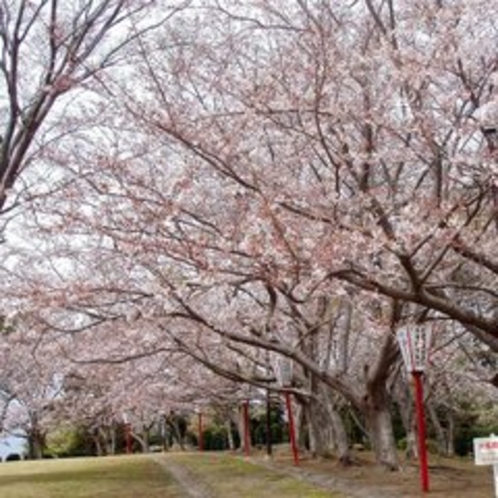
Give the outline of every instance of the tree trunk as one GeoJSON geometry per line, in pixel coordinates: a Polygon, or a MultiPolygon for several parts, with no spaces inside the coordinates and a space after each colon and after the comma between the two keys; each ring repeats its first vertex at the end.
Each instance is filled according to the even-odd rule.
{"type": "Polygon", "coordinates": [[[331,451],[335,454],[342,465],[347,466],[352,464],[352,459],[350,451],[349,439],[345,427],[343,420],[337,409],[337,394],[327,386],[323,382],[320,386],[320,397],[323,403],[323,407],[326,412],[327,419],[323,422],[328,426],[329,438],[329,446],[331,451]]]}
{"type": "Polygon", "coordinates": [[[335,455],[343,465],[350,465],[352,461],[347,433],[345,429],[343,421],[335,405],[334,392],[327,386],[320,381],[314,390],[317,399],[301,400],[303,415],[306,421],[306,427],[308,431],[310,451],[313,457],[317,456],[326,458],[335,455]]]}
{"type": "Polygon", "coordinates": [[[140,445],[142,453],[146,454],[151,452],[150,451],[149,438],[149,433],[148,429],[143,428],[141,434],[135,433],[137,432],[132,432],[132,436],[140,445]]]}
{"type": "Polygon", "coordinates": [[[166,421],[166,416],[161,416],[160,423],[160,429],[162,448],[163,452],[165,452],[169,450],[169,442],[168,425],[166,421]]]}
{"type": "Polygon", "coordinates": [[[232,423],[230,419],[226,419],[225,425],[227,433],[227,441],[228,447],[230,451],[234,451],[235,449],[235,444],[233,435],[232,430],[232,423]]]}
{"type": "Polygon", "coordinates": [[[295,397],[298,408],[296,411],[296,433],[297,445],[300,452],[306,452],[309,448],[309,439],[308,422],[306,416],[306,412],[302,401],[299,397],[295,397]]]}
{"type": "Polygon", "coordinates": [[[335,445],[336,454],[339,461],[343,466],[350,466],[353,462],[350,450],[348,436],[342,419],[338,411],[335,408],[329,409],[330,413],[335,445]]]}
{"type": "Polygon", "coordinates": [[[377,361],[374,365],[366,364],[364,368],[365,376],[365,394],[360,407],[364,416],[377,463],[392,471],[399,470],[399,462],[394,434],[387,386],[387,382],[394,364],[399,357],[399,349],[395,340],[393,332],[399,311],[399,307],[395,301],[392,306],[391,323],[391,331],[384,336],[384,342],[378,356],[377,361]]]}
{"type": "Polygon", "coordinates": [[[29,457],[32,459],[43,459],[43,452],[45,448],[45,435],[41,429],[38,423],[38,417],[37,413],[31,413],[30,416],[31,426],[27,433],[28,439],[28,445],[29,457]]]}
{"type": "Polygon", "coordinates": [[[394,394],[403,426],[406,436],[406,440],[405,457],[407,461],[412,461],[418,459],[418,450],[416,442],[416,423],[414,415],[414,401],[409,388],[403,376],[399,375],[394,387],[394,394]]]}
{"type": "Polygon", "coordinates": [[[430,401],[425,404],[433,428],[435,433],[437,444],[437,450],[440,455],[446,456],[448,447],[447,442],[447,436],[444,429],[439,417],[435,406],[433,402],[430,401]]]}
{"type": "Polygon", "coordinates": [[[365,402],[363,411],[367,425],[371,443],[375,454],[376,462],[390,470],[399,470],[399,463],[393,429],[392,420],[386,389],[384,384],[369,386],[369,393],[365,398],[365,402]]]}
{"type": "Polygon", "coordinates": [[[103,456],[104,454],[99,434],[97,430],[95,430],[92,434],[91,436],[95,446],[95,454],[98,456],[103,456]]]}
{"type": "Polygon", "coordinates": [[[310,400],[304,407],[308,423],[310,450],[312,457],[331,457],[334,452],[333,432],[332,431],[330,418],[322,403],[317,400],[310,400]]]}
{"type": "Polygon", "coordinates": [[[452,411],[448,409],[445,410],[445,419],[444,421],[446,426],[445,428],[433,402],[430,401],[426,404],[429,416],[436,435],[436,439],[438,447],[438,453],[444,456],[454,456],[454,424],[452,411]]]}
{"type": "Polygon", "coordinates": [[[240,447],[242,451],[246,452],[250,452],[252,445],[251,441],[250,420],[250,414],[248,415],[249,421],[248,419],[249,426],[248,430],[249,436],[247,439],[248,448],[245,447],[246,443],[246,439],[245,414],[245,403],[239,407],[237,421],[237,427],[239,432],[240,438],[240,447]]]}
{"type": "Polygon", "coordinates": [[[115,455],[116,453],[117,441],[116,426],[114,422],[110,426],[109,430],[110,434],[110,453],[111,455],[115,455]]]}
{"type": "Polygon", "coordinates": [[[415,421],[414,419],[412,426],[407,433],[406,438],[406,444],[405,455],[407,461],[413,461],[418,459],[418,450],[416,432],[415,425],[415,421]]]}
{"type": "Polygon", "coordinates": [[[149,442],[150,436],[150,432],[149,428],[144,428],[142,431],[142,452],[146,454],[150,453],[150,440],[149,442]]]}
{"type": "Polygon", "coordinates": [[[45,445],[45,439],[42,433],[36,428],[31,430],[28,436],[29,454],[30,459],[34,459],[39,460],[43,458],[43,452],[45,445]]]}
{"type": "Polygon", "coordinates": [[[455,457],[455,425],[454,412],[450,409],[448,412],[448,417],[447,440],[448,445],[447,450],[447,457],[455,457]]]}
{"type": "Polygon", "coordinates": [[[180,427],[179,419],[176,414],[170,414],[167,420],[167,422],[174,440],[176,440],[179,445],[181,450],[185,450],[184,437],[183,439],[182,431],[180,427]]]}
{"type": "Polygon", "coordinates": [[[392,421],[390,412],[388,407],[375,406],[377,407],[369,407],[367,411],[368,417],[368,426],[372,444],[377,462],[390,470],[399,470],[399,463],[392,426],[392,421]]]}
{"type": "Polygon", "coordinates": [[[98,436],[103,443],[103,445],[104,451],[106,455],[111,455],[113,451],[112,435],[111,434],[112,429],[108,427],[99,427],[98,432],[98,436]]]}

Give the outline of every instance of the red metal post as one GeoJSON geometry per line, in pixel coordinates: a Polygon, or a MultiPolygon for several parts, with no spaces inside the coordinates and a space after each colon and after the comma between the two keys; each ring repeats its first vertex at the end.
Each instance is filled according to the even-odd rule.
{"type": "Polygon", "coordinates": [[[422,372],[418,372],[414,371],[413,374],[415,389],[416,412],[417,416],[418,440],[418,445],[420,468],[420,475],[422,488],[423,492],[429,492],[429,479],[428,464],[426,442],[426,436],[424,412],[423,399],[422,372]]]}
{"type": "Polygon", "coordinates": [[[198,421],[199,441],[199,451],[203,451],[204,450],[203,431],[203,417],[202,412],[198,412],[198,421]]]}
{"type": "Polygon", "coordinates": [[[244,447],[245,455],[249,457],[250,451],[250,430],[249,407],[249,401],[245,401],[243,405],[243,409],[244,431],[244,447]]]}
{"type": "Polygon", "coordinates": [[[299,455],[297,447],[296,439],[294,422],[292,410],[291,399],[291,395],[288,391],[285,394],[287,410],[289,423],[289,434],[291,445],[293,456],[295,466],[299,465],[299,455]]]}

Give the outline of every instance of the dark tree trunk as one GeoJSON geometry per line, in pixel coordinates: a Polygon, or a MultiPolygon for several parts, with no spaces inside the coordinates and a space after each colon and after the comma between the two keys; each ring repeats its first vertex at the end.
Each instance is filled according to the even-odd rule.
{"type": "Polygon", "coordinates": [[[28,435],[29,458],[32,459],[38,460],[43,458],[43,454],[45,446],[45,437],[39,429],[35,428],[30,431],[28,435]]]}

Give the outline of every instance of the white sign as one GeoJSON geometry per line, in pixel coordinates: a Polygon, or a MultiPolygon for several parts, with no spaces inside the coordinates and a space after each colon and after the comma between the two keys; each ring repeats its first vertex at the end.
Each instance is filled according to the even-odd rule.
{"type": "Polygon", "coordinates": [[[495,497],[498,498],[498,437],[493,434],[487,438],[476,438],[473,440],[475,460],[475,465],[493,465],[495,494],[495,497]]]}
{"type": "Polygon", "coordinates": [[[475,461],[475,465],[491,465],[498,464],[498,436],[492,436],[487,438],[476,438],[473,440],[475,461]]]}
{"type": "Polygon", "coordinates": [[[432,332],[429,328],[413,326],[413,328],[403,328],[397,332],[397,337],[405,365],[409,373],[416,372],[423,372],[427,366],[431,344],[432,336],[432,332]]]}

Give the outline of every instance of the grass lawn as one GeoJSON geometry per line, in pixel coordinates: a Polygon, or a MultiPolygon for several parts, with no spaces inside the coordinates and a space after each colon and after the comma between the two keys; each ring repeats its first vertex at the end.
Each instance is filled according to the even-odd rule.
{"type": "Polygon", "coordinates": [[[186,454],[166,455],[162,458],[173,458],[174,462],[181,465],[189,471],[193,477],[198,477],[207,484],[212,493],[218,498],[315,498],[340,498],[344,495],[321,489],[313,485],[281,473],[275,472],[262,466],[256,465],[243,459],[224,454],[209,453],[199,454],[186,454]]]}
{"type": "Polygon", "coordinates": [[[55,460],[15,462],[0,463],[0,498],[133,498],[183,498],[184,496],[176,482],[156,463],[148,458],[124,456],[120,457],[82,458],[55,460]]]}
{"type": "MultiPolygon", "coordinates": [[[[345,498],[337,489],[346,494],[356,488],[367,498],[373,489],[380,497],[384,491],[399,498],[411,498],[421,496],[417,465],[405,465],[403,472],[388,472],[373,464],[371,455],[363,453],[358,458],[360,464],[344,469],[332,460],[313,460],[303,457],[299,468],[295,468],[288,453],[276,454],[269,468],[262,456],[255,453],[250,460],[225,453],[171,453],[162,454],[17,462],[0,463],[0,498],[184,498],[189,495],[185,489],[190,489],[201,496],[229,498],[345,498]],[[336,492],[323,488],[336,488],[336,492]]],[[[431,456],[430,469],[431,489],[430,496],[445,498],[487,498],[493,494],[492,468],[475,467],[472,461],[457,459],[442,459],[431,456]]]]}
{"type": "Polygon", "coordinates": [[[147,456],[143,455],[16,462],[0,464],[0,498],[164,498],[184,498],[188,495],[180,485],[190,486],[189,476],[217,498],[341,498],[341,495],[322,490],[312,485],[232,456],[212,453],[198,454],[171,453],[163,455],[147,456]],[[188,477],[180,483],[176,482],[168,471],[168,461],[186,470],[188,477]],[[157,459],[164,461],[164,465],[159,465],[157,459]]]}

